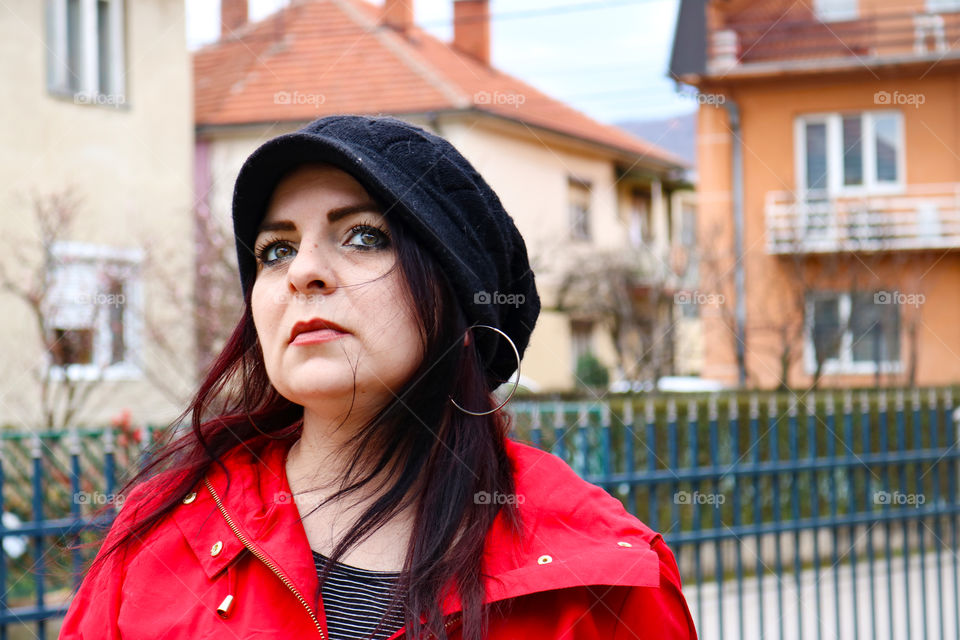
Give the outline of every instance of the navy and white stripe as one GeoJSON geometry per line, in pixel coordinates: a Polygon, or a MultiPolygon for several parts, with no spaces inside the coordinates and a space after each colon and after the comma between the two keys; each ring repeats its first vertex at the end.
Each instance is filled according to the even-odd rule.
{"type": "MultiPolygon", "coordinates": [[[[385,640],[404,625],[403,611],[395,608],[387,614],[387,608],[399,578],[399,572],[385,572],[368,570],[337,562],[322,587],[321,592],[330,640],[357,640],[368,639],[385,640]],[[385,621],[376,635],[371,635],[381,620],[385,621]]],[[[330,558],[313,550],[314,559],[319,575],[330,558]]]]}

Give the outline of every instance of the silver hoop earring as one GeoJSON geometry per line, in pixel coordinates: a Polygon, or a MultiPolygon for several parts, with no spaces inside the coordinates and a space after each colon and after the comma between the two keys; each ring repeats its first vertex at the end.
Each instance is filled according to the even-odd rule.
{"type": "Polygon", "coordinates": [[[470,328],[481,327],[488,328],[502,335],[510,344],[514,352],[517,359],[517,378],[513,388],[508,396],[500,405],[493,409],[485,412],[476,412],[465,409],[461,407],[453,400],[452,396],[448,396],[451,403],[458,409],[463,412],[471,415],[480,416],[491,414],[501,409],[512,397],[518,388],[520,376],[520,356],[514,342],[508,335],[498,328],[488,325],[478,324],[470,328]]]}

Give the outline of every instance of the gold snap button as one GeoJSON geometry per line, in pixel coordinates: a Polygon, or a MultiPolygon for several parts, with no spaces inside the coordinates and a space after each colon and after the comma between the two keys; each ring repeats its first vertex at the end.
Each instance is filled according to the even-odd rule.
{"type": "Polygon", "coordinates": [[[193,502],[196,498],[197,495],[196,492],[191,492],[185,496],[182,501],[185,504],[189,504],[193,502]]]}
{"type": "Polygon", "coordinates": [[[628,542],[622,541],[618,541],[618,546],[625,547],[632,547],[632,544],[628,542]]]}
{"type": "Polygon", "coordinates": [[[221,541],[215,542],[210,551],[211,556],[217,556],[222,549],[223,545],[221,541]]]}
{"type": "Polygon", "coordinates": [[[542,555],[537,559],[538,564],[546,564],[552,562],[552,557],[549,555],[542,555]]]}

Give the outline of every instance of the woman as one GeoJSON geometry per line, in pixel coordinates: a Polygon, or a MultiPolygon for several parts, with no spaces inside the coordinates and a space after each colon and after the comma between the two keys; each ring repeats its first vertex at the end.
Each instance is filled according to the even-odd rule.
{"type": "Polygon", "coordinates": [[[517,369],[541,307],[523,239],[489,185],[448,142],[417,127],[389,117],[331,116],[263,144],[244,162],[234,190],[233,219],[245,305],[240,322],[191,403],[192,430],[166,446],[139,475],[68,612],[60,638],[399,638],[696,638],[675,562],[661,537],[625,511],[619,501],[581,479],[558,457],[506,438],[509,425],[491,392],[517,369]]]}

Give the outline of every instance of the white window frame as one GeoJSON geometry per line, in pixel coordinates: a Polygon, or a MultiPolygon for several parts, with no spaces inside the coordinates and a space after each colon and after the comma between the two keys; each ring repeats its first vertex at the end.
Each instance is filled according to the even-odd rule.
{"type": "Polygon", "coordinates": [[[69,81],[67,8],[69,0],[47,0],[48,32],[48,88],[51,93],[72,96],[78,104],[105,104],[115,107],[125,102],[126,92],[126,52],[124,23],[125,19],[124,0],[80,0],[81,44],[79,70],[79,87],[77,91],[71,90],[69,81]],[[102,1],[108,2],[108,25],[110,41],[116,45],[111,57],[109,71],[112,87],[101,87],[99,76],[99,58],[97,14],[97,4],[102,1]],[[98,97],[109,97],[111,100],[99,100],[98,97]]]}
{"type": "MultiPolygon", "coordinates": [[[[109,315],[104,308],[95,309],[92,325],[94,331],[93,346],[93,363],[61,365],[56,364],[51,353],[44,353],[46,370],[51,381],[87,381],[140,380],[144,377],[137,356],[143,352],[143,293],[141,275],[143,252],[139,249],[127,249],[76,242],[57,242],[51,248],[52,258],[56,261],[85,263],[95,265],[98,275],[122,273],[124,286],[124,324],[123,339],[125,351],[123,362],[109,364],[112,343],[109,322],[109,315]]],[[[48,328],[52,333],[56,328],[52,320],[56,304],[56,300],[49,302],[46,313],[48,328]]],[[[104,292],[76,292],[94,296],[104,292]]],[[[94,297],[92,304],[96,304],[98,298],[94,297]]]]}
{"type": "MultiPolygon", "coordinates": [[[[824,360],[821,374],[826,375],[873,375],[877,373],[877,363],[872,361],[868,362],[853,361],[853,339],[850,327],[850,316],[852,305],[850,292],[818,291],[807,297],[804,304],[804,351],[803,356],[805,373],[812,376],[816,371],[815,347],[813,338],[814,316],[814,298],[836,297],[838,301],[838,313],[840,326],[844,328],[839,347],[840,358],[832,358],[824,360]]],[[[880,373],[887,374],[902,373],[904,365],[901,357],[894,361],[885,361],[880,363],[880,373]]],[[[902,351],[902,338],[900,343],[902,351]]]]}
{"type": "Polygon", "coordinates": [[[903,113],[894,109],[882,109],[847,112],[815,113],[797,116],[794,122],[794,161],[796,177],[796,192],[798,201],[806,201],[806,124],[826,123],[827,165],[826,198],[831,199],[836,197],[882,195],[902,193],[906,187],[906,170],[903,113]],[[876,180],[876,152],[875,117],[894,115],[897,127],[896,143],[897,147],[897,180],[893,182],[881,182],[876,180]],[[859,114],[862,120],[863,176],[863,185],[843,185],[843,155],[842,118],[859,114]]]}

